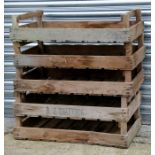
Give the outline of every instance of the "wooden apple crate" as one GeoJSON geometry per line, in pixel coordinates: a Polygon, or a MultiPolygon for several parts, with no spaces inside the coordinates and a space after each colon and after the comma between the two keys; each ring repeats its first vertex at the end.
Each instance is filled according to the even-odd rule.
{"type": "Polygon", "coordinates": [[[121,16],[121,21],[101,22],[48,22],[42,21],[42,11],[15,16],[13,18],[13,27],[11,33],[15,54],[16,78],[14,83],[14,87],[16,98],[15,108],[16,122],[16,127],[14,131],[15,138],[19,139],[52,140],[70,142],[84,142],[94,144],[100,144],[121,147],[128,147],[140,126],[140,94],[139,90],[143,80],[143,74],[142,63],[145,54],[144,49],[143,33],[144,27],[141,18],[140,10],[133,10],[121,16]],[[88,98],[103,98],[101,104],[97,103],[84,102],[82,99],[84,96],[88,98]],[[28,19],[29,18],[35,18],[38,20],[29,24],[20,25],[18,21],[28,19]],[[22,51],[23,46],[36,41],[38,45],[22,51]],[[46,44],[50,42],[66,42],[66,45],[60,45],[46,44]],[[79,125],[84,122],[80,128],[72,127],[71,123],[79,125]],[[74,96],[74,102],[69,101],[67,102],[64,100],[68,100],[74,96]],[[135,17],[136,21],[130,21],[131,16],[135,17]],[[46,126],[47,121],[54,125],[46,126]],[[88,132],[88,125],[93,124],[88,132]],[[63,95],[63,99],[61,100],[59,95],[63,95]],[[48,98],[51,102],[46,102],[48,98]],[[119,100],[116,105],[115,100],[119,100]],[[57,102],[54,102],[54,97],[57,102]]]}

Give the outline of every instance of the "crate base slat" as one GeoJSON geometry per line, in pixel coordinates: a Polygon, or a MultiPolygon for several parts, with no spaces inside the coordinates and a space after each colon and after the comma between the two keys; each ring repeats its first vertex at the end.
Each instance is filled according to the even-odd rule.
{"type": "Polygon", "coordinates": [[[91,144],[95,144],[111,146],[127,148],[130,144],[133,138],[136,134],[138,131],[140,127],[140,119],[139,117],[129,129],[126,135],[121,135],[115,132],[113,133],[108,133],[92,131],[75,130],[65,129],[47,128],[25,127],[18,127],[14,129],[14,137],[17,139],[21,139],[40,140],[48,141],[67,142],[86,143],[91,144]]]}

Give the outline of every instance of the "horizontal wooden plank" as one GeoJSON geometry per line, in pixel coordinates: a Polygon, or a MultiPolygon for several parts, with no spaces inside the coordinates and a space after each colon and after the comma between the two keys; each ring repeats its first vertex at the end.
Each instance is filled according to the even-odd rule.
{"type": "Polygon", "coordinates": [[[115,107],[101,107],[91,106],[67,105],[63,105],[45,104],[34,103],[36,104],[30,103],[20,103],[22,104],[16,103],[14,108],[15,110],[15,115],[18,116],[22,116],[27,115],[31,117],[38,116],[47,117],[69,118],[67,117],[74,119],[80,119],[84,118],[87,120],[97,120],[111,121],[113,120],[118,121],[122,121],[127,119],[127,109],[123,109],[115,107]]]}
{"type": "Polygon", "coordinates": [[[20,92],[42,93],[48,94],[49,93],[69,94],[78,94],[103,95],[110,95],[108,96],[115,95],[122,95],[127,96],[134,95],[139,90],[142,83],[144,79],[143,70],[141,70],[138,74],[133,80],[132,82],[121,82],[101,81],[88,81],[64,80],[19,80],[15,80],[14,85],[15,91],[20,92]]]}
{"type": "Polygon", "coordinates": [[[126,147],[126,141],[125,141],[123,136],[121,136],[118,134],[100,133],[95,132],[91,131],[81,131],[73,130],[55,129],[39,128],[23,127],[19,127],[14,129],[14,137],[17,139],[22,139],[41,140],[48,140],[62,142],[73,142],[80,143],[97,144],[110,146],[125,147],[126,147]]]}
{"type": "Polygon", "coordinates": [[[133,66],[132,67],[132,62],[130,58],[125,56],[93,56],[67,55],[25,55],[21,54],[23,55],[15,55],[15,65],[18,67],[30,66],[33,67],[47,67],[51,68],[55,67],[64,68],[72,68],[83,69],[87,68],[98,69],[104,68],[105,69],[113,69],[128,70],[132,70],[133,66]]]}
{"type": "Polygon", "coordinates": [[[89,42],[99,42],[97,41],[104,42],[126,42],[135,40],[139,35],[143,33],[144,27],[143,22],[140,22],[128,28],[15,28],[11,30],[11,32],[10,36],[13,41],[19,41],[23,40],[30,41],[35,41],[39,40],[46,41],[51,41],[64,42],[68,41],[75,42],[82,42],[80,41],[89,42]]]}
{"type": "Polygon", "coordinates": [[[44,94],[51,93],[69,94],[73,93],[74,94],[81,94],[100,95],[131,95],[134,93],[133,90],[132,82],[107,82],[89,81],[82,81],[64,80],[15,80],[14,83],[14,88],[16,92],[22,92],[41,93],[46,93],[44,94]]]}
{"type": "Polygon", "coordinates": [[[130,119],[138,108],[140,106],[141,102],[141,96],[140,91],[136,96],[131,102],[128,107],[128,117],[127,121],[131,120],[130,119]]]}
{"type": "Polygon", "coordinates": [[[50,28],[15,28],[11,30],[10,36],[13,41],[23,41],[21,40],[30,41],[35,41],[39,40],[46,41],[51,41],[64,42],[68,41],[73,42],[82,42],[80,41],[89,42],[99,42],[97,41],[104,42],[128,42],[129,40],[129,29],[123,28],[88,28],[90,29],[82,28],[50,28]]]}

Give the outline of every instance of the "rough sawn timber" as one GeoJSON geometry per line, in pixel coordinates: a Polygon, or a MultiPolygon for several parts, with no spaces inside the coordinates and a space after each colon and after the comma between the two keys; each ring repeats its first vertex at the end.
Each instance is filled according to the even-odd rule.
{"type": "Polygon", "coordinates": [[[14,28],[11,32],[10,36],[13,41],[19,41],[19,42],[24,40],[27,41],[35,41],[39,40],[44,41],[51,41],[64,42],[68,41],[73,42],[82,42],[80,41],[89,42],[99,42],[97,41],[104,42],[129,42],[135,40],[142,32],[144,28],[143,23],[144,22],[138,22],[138,23],[128,28],[24,28],[18,27],[20,28],[14,28]]]}
{"type": "Polygon", "coordinates": [[[83,69],[87,68],[98,69],[104,68],[105,69],[114,69],[127,70],[131,70],[135,68],[144,58],[144,47],[142,47],[136,51],[133,55],[129,56],[89,56],[83,55],[85,56],[79,55],[37,55],[23,54],[15,55],[15,65],[18,67],[22,67],[26,66],[33,67],[46,67],[53,68],[51,67],[68,68],[78,68],[83,69]]]}

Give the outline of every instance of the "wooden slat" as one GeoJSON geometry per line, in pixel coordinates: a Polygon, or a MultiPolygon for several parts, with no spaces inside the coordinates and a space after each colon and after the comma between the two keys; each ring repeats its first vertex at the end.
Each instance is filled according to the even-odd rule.
{"type": "Polygon", "coordinates": [[[131,56],[131,57],[133,64],[133,68],[132,68],[133,70],[136,66],[137,68],[137,65],[141,63],[143,60],[145,56],[145,47],[144,46],[140,48],[131,56]]]}
{"type": "Polygon", "coordinates": [[[141,21],[136,24],[132,26],[131,26],[130,30],[131,28],[130,35],[129,41],[132,41],[136,39],[142,34],[143,34],[144,30],[144,22],[141,21]]]}
{"type": "Polygon", "coordinates": [[[24,103],[20,104],[16,104],[15,107],[15,112],[16,116],[22,116],[26,115],[34,117],[34,116],[51,117],[55,117],[64,118],[69,117],[73,119],[80,119],[84,118],[88,120],[98,120],[96,119],[108,121],[114,120],[119,121],[126,120],[127,118],[127,109],[124,108],[124,109],[114,107],[104,107],[86,106],[79,106],[63,105],[45,104],[40,104],[34,103],[36,104],[30,103],[24,103]]]}
{"type": "Polygon", "coordinates": [[[97,41],[106,42],[128,42],[129,40],[129,29],[121,28],[88,28],[90,29],[82,28],[50,28],[16,28],[11,31],[10,36],[13,41],[20,41],[24,40],[29,41],[38,41],[36,40],[49,41],[55,40],[58,42],[66,42],[67,40],[73,42],[79,42],[83,41],[88,42],[99,42],[97,41]]]}
{"type": "Polygon", "coordinates": [[[135,94],[140,88],[141,85],[144,79],[143,74],[143,70],[141,70],[138,74],[133,80],[132,82],[119,82],[97,81],[85,81],[65,80],[15,80],[14,84],[16,93],[17,92],[24,92],[43,93],[47,94],[48,93],[52,93],[69,94],[73,93],[74,94],[81,94],[100,95],[122,95],[127,96],[135,94]]]}
{"type": "Polygon", "coordinates": [[[63,80],[15,80],[14,84],[15,87],[15,91],[19,92],[23,92],[42,93],[51,93],[70,94],[70,93],[77,94],[85,94],[96,95],[100,95],[104,94],[105,95],[133,95],[132,82],[105,82],[87,81],[81,81],[63,80]]]}
{"type": "Polygon", "coordinates": [[[127,148],[129,146],[133,139],[135,137],[141,126],[141,120],[139,117],[134,123],[130,129],[129,130],[126,136],[127,142],[127,148]]]}
{"type": "Polygon", "coordinates": [[[14,41],[20,41],[24,40],[29,41],[35,41],[39,40],[46,41],[56,40],[58,42],[65,42],[66,40],[74,42],[79,42],[83,41],[90,42],[99,42],[97,41],[106,42],[126,42],[135,40],[139,35],[143,33],[144,27],[143,22],[140,22],[128,28],[68,28],[42,28],[16,28],[12,29],[10,36],[14,41]]]}
{"type": "Polygon", "coordinates": [[[62,142],[76,142],[80,143],[97,144],[110,146],[125,147],[126,147],[126,141],[125,141],[123,136],[121,136],[118,134],[99,133],[90,131],[79,131],[73,130],[55,129],[51,129],[43,128],[45,129],[39,128],[24,127],[14,128],[14,137],[17,139],[22,139],[41,140],[48,140],[62,142]]]}
{"type": "Polygon", "coordinates": [[[142,69],[133,80],[132,86],[135,93],[139,91],[140,88],[142,83],[143,83],[144,80],[144,76],[143,69],[142,69]]]}
{"type": "Polygon", "coordinates": [[[53,68],[51,67],[70,68],[79,68],[84,69],[86,68],[99,69],[103,68],[108,69],[113,69],[130,70],[133,68],[132,63],[130,58],[123,56],[84,56],[76,55],[78,56],[70,55],[29,55],[25,55],[21,54],[23,55],[16,55],[15,58],[15,65],[18,67],[30,66],[33,67],[48,67],[53,68]]]}
{"type": "Polygon", "coordinates": [[[136,111],[140,105],[141,103],[141,96],[140,91],[136,96],[131,102],[128,107],[128,117],[127,121],[131,120],[130,119],[136,111]]]}
{"type": "MultiPolygon", "coordinates": [[[[93,56],[67,55],[33,55],[31,54],[27,55],[21,54],[23,55],[15,55],[15,65],[18,67],[23,67],[27,66],[36,67],[49,67],[72,68],[79,68],[86,69],[84,68],[102,69],[100,68],[111,69],[130,70],[134,69],[144,58],[144,47],[141,47],[138,51],[131,56],[93,56]]],[[[38,49],[38,47],[36,47],[29,50],[28,49],[29,53],[34,53],[36,49],[37,51],[38,49]]]]}
{"type": "MultiPolygon", "coordinates": [[[[125,120],[126,121],[123,120],[119,122],[120,124],[120,131],[121,135],[125,135],[127,132],[127,121],[125,120]]],[[[126,96],[121,96],[121,106],[122,110],[125,109],[127,109],[127,102],[128,100],[126,96]]]]}

